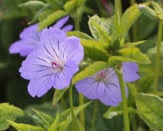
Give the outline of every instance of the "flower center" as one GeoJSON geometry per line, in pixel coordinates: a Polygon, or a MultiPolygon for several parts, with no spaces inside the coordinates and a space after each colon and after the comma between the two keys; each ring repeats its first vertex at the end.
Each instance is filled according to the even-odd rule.
{"type": "Polygon", "coordinates": [[[104,70],[98,73],[97,74],[95,80],[98,82],[104,82],[106,78],[107,74],[107,71],[104,70]]]}
{"type": "Polygon", "coordinates": [[[63,66],[53,61],[51,63],[53,69],[58,70],[56,71],[61,72],[63,70],[63,66]]]}

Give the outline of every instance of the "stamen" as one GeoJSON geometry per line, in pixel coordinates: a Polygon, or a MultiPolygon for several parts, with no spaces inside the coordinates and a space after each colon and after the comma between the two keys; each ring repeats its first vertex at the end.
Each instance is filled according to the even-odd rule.
{"type": "Polygon", "coordinates": [[[59,64],[53,61],[51,63],[53,69],[57,70],[59,72],[63,70],[63,66],[62,66],[59,64]]]}

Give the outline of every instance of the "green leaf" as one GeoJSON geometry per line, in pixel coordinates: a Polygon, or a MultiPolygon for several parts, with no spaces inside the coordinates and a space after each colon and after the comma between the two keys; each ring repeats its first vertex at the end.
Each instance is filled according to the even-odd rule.
{"type": "Polygon", "coordinates": [[[136,4],[132,6],[131,6],[126,10],[122,16],[120,24],[120,33],[119,31],[121,38],[125,39],[126,36],[128,32],[131,27],[136,21],[141,14],[141,13],[138,8],[138,5],[136,4]]]}
{"type": "Polygon", "coordinates": [[[155,12],[158,18],[159,17],[162,21],[163,19],[163,10],[161,6],[156,2],[152,1],[152,5],[154,8],[155,12]]]}
{"type": "Polygon", "coordinates": [[[108,54],[106,50],[106,49],[101,46],[103,44],[100,42],[92,40],[87,40],[83,39],[82,38],[81,43],[84,47],[85,56],[94,60],[107,60],[108,56],[108,54]]]}
{"type": "Polygon", "coordinates": [[[137,95],[136,100],[137,112],[140,117],[144,120],[149,127],[156,131],[163,131],[163,112],[162,114],[163,110],[163,99],[155,95],[147,94],[146,94],[141,93],[137,95]]]}
{"type": "Polygon", "coordinates": [[[16,129],[18,130],[16,131],[47,131],[43,128],[38,126],[34,126],[29,124],[17,123],[16,123],[12,121],[8,121],[10,125],[14,127],[16,129]]]}
{"type": "Polygon", "coordinates": [[[46,6],[47,4],[41,1],[35,0],[30,0],[32,1],[28,1],[24,3],[19,4],[19,5],[17,6],[22,7],[34,8],[39,7],[46,6]]]}
{"type": "Polygon", "coordinates": [[[150,60],[145,54],[141,53],[139,49],[135,47],[130,47],[126,48],[122,48],[121,50],[119,50],[120,55],[125,58],[130,59],[138,63],[143,64],[149,64],[150,62],[150,60]]]}
{"type": "Polygon", "coordinates": [[[130,42],[124,43],[128,46],[136,46],[141,45],[147,42],[146,40],[140,40],[142,41],[130,42]]]}
{"type": "Polygon", "coordinates": [[[67,13],[66,12],[62,10],[57,10],[59,11],[56,11],[47,16],[48,17],[43,20],[39,22],[39,30],[41,30],[47,27],[48,26],[49,26],[54,23],[54,22],[62,17],[64,17],[67,13]]]}
{"type": "MultiPolygon", "coordinates": [[[[114,107],[110,107],[107,112],[104,112],[106,113],[102,116],[108,119],[111,119],[115,117],[123,114],[123,111],[121,105],[120,106],[114,107]]],[[[128,112],[131,112],[129,113],[134,112],[135,112],[134,108],[130,107],[128,107],[128,112]]]]}
{"type": "Polygon", "coordinates": [[[109,68],[107,67],[109,66],[107,62],[103,62],[99,61],[98,62],[94,62],[94,63],[87,67],[83,70],[74,76],[73,80],[72,81],[73,85],[74,84],[79,81],[85,78],[93,75],[99,71],[105,68],[109,68]]]}
{"type": "Polygon", "coordinates": [[[36,124],[45,128],[47,128],[52,122],[53,121],[53,117],[50,115],[46,113],[36,110],[31,110],[33,111],[29,114],[33,119],[36,124]]]}
{"type": "Polygon", "coordinates": [[[139,7],[139,9],[142,13],[143,14],[151,19],[157,19],[157,16],[154,10],[150,8],[146,5],[144,4],[140,4],[139,7]]]}
{"type": "Polygon", "coordinates": [[[88,35],[85,33],[77,31],[71,31],[67,32],[67,35],[70,36],[76,36],[81,39],[85,39],[92,40],[92,37],[88,35]]]}
{"type": "Polygon", "coordinates": [[[91,17],[90,17],[88,22],[89,26],[89,28],[94,38],[99,41],[103,42],[103,46],[105,47],[109,47],[108,46],[111,40],[111,37],[109,35],[109,30],[110,28],[109,23],[108,25],[110,19],[107,19],[101,18],[96,15],[91,17]]]}
{"type": "Polygon", "coordinates": [[[13,122],[16,118],[16,117],[24,115],[24,113],[21,109],[16,107],[12,105],[10,105],[7,103],[3,103],[1,104],[0,105],[0,130],[6,130],[9,126],[8,122],[6,121],[9,120],[13,120],[13,122]]]}

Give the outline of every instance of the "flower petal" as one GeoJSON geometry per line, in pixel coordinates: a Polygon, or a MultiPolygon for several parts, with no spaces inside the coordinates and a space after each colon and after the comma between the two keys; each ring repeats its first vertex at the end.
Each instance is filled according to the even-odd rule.
{"type": "Polygon", "coordinates": [[[107,83],[109,84],[105,84],[105,93],[104,91],[103,97],[100,98],[100,101],[104,103],[105,105],[112,106],[117,106],[119,103],[120,102],[122,101],[121,95],[121,91],[120,88],[119,83],[114,83],[116,84],[107,83]]]}
{"type": "Polygon", "coordinates": [[[27,55],[36,48],[36,43],[34,41],[30,40],[20,40],[16,42],[11,45],[9,49],[10,54],[13,54],[20,53],[21,56],[26,56],[27,55]]]}
{"type": "Polygon", "coordinates": [[[80,40],[76,37],[68,37],[66,41],[64,41],[65,45],[66,46],[61,49],[62,51],[62,52],[64,59],[73,61],[78,64],[79,64],[82,59],[83,59],[84,55],[84,50],[80,43],[80,40]]]}
{"type": "Polygon", "coordinates": [[[73,76],[79,69],[78,65],[77,65],[71,61],[67,61],[69,62],[66,62],[65,66],[62,72],[58,74],[57,75],[56,79],[55,84],[53,87],[58,89],[62,89],[65,88],[70,85],[71,80],[73,76]]]}
{"type": "Polygon", "coordinates": [[[127,82],[132,82],[138,80],[140,78],[137,72],[138,72],[138,68],[139,69],[137,64],[133,62],[124,62],[122,65],[123,73],[124,81],[127,82]]]}
{"type": "Polygon", "coordinates": [[[61,29],[65,32],[71,31],[73,29],[73,25],[67,25],[61,29]]]}
{"type": "Polygon", "coordinates": [[[65,23],[69,20],[69,16],[65,16],[67,17],[64,17],[57,21],[53,26],[53,27],[58,28],[62,28],[65,23]]]}
{"type": "Polygon", "coordinates": [[[27,38],[32,39],[38,41],[39,41],[40,37],[39,38],[40,33],[41,32],[37,31],[38,27],[38,24],[33,24],[35,25],[31,25],[23,30],[20,35],[21,40],[22,39],[26,39],[27,38]]]}
{"type": "Polygon", "coordinates": [[[75,86],[78,92],[83,94],[85,96],[90,99],[94,99],[92,100],[97,99],[98,99],[98,91],[97,93],[98,84],[99,83],[95,82],[94,78],[90,77],[89,77],[87,78],[86,78],[76,83],[75,86]]]}
{"type": "Polygon", "coordinates": [[[38,79],[34,79],[29,82],[28,86],[28,90],[29,94],[33,97],[38,96],[36,97],[41,97],[42,96],[49,91],[52,86],[53,82],[52,78],[48,77],[42,77],[38,79]]]}

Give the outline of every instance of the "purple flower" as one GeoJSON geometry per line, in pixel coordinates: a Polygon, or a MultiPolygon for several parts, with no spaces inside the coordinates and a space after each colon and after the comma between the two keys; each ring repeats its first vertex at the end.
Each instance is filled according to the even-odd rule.
{"type": "MultiPolygon", "coordinates": [[[[98,72],[92,76],[90,77],[88,77],[76,83],[76,88],[79,93],[81,93],[88,98],[93,100],[98,99],[104,104],[108,106],[117,106],[122,100],[121,95],[121,91],[118,77],[114,69],[112,68],[107,68],[109,69],[104,69],[98,72]]],[[[130,82],[135,81],[138,79],[139,79],[139,75],[137,73],[138,69],[138,65],[136,63],[130,62],[124,62],[122,65],[123,75],[125,83],[126,82],[130,82]]],[[[128,93],[127,89],[126,87],[126,90],[128,93]]]]}
{"type": "MultiPolygon", "coordinates": [[[[41,32],[37,31],[38,28],[38,24],[33,24],[35,25],[32,25],[24,29],[20,35],[20,40],[19,40],[15,42],[10,46],[9,51],[12,54],[18,53],[22,56],[26,56],[27,55],[35,49],[36,49],[37,46],[40,41],[40,38],[42,31],[41,32]]],[[[67,16],[61,19],[57,22],[56,23],[56,24],[52,26],[56,28],[61,28],[62,30],[66,32],[72,30],[73,26],[72,25],[68,25],[64,27],[63,27],[66,22],[68,21],[69,17],[67,16]]]]}
{"type": "Polygon", "coordinates": [[[37,44],[39,44],[38,48],[37,48],[26,57],[26,60],[23,61],[22,65],[19,70],[19,71],[24,79],[30,80],[29,84],[28,85],[28,91],[31,96],[36,96],[40,97],[46,93],[52,88],[61,89],[65,88],[69,85],[71,80],[73,76],[79,69],[79,64],[83,57],[84,56],[83,49],[78,38],[73,36],[71,37],[67,37],[65,33],[61,30],[53,27],[48,28],[50,29],[45,29],[41,34],[41,41],[37,44]]]}

